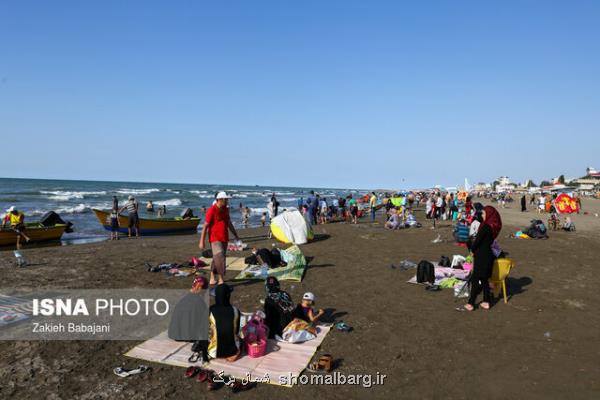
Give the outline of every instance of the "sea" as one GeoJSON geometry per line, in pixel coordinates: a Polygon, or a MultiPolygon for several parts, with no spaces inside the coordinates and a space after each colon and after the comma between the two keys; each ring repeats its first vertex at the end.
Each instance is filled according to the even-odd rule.
{"type": "Polygon", "coordinates": [[[259,226],[262,213],[267,211],[267,204],[274,192],[280,204],[280,211],[284,209],[296,209],[299,197],[307,198],[311,190],[327,198],[343,196],[360,192],[354,189],[314,188],[263,186],[153,183],[61,180],[0,178],[0,215],[12,205],[25,213],[26,222],[35,222],[48,211],[55,211],[66,221],[73,223],[74,231],[63,236],[65,242],[74,242],[100,240],[106,237],[107,233],[93,214],[92,209],[111,209],[113,195],[118,197],[120,206],[125,204],[129,195],[133,195],[140,203],[140,218],[155,218],[156,214],[146,213],[145,207],[148,200],[152,200],[156,211],[159,206],[165,205],[167,209],[167,217],[178,217],[185,209],[191,208],[196,216],[200,214],[203,206],[207,208],[212,204],[216,191],[226,190],[232,197],[229,204],[231,217],[235,226],[240,227],[242,223],[241,206],[251,208],[250,227],[259,226]]]}

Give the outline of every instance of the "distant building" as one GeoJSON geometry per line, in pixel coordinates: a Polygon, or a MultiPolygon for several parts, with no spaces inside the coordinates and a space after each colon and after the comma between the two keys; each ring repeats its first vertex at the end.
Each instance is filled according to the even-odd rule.
{"type": "Polygon", "coordinates": [[[586,170],[586,176],[590,176],[591,177],[600,179],[600,172],[598,172],[595,168],[589,167],[586,170]]]}
{"type": "Polygon", "coordinates": [[[507,176],[502,176],[497,179],[497,185],[496,183],[495,191],[500,193],[503,192],[511,192],[515,190],[517,185],[511,182],[509,177],[507,176]]]}

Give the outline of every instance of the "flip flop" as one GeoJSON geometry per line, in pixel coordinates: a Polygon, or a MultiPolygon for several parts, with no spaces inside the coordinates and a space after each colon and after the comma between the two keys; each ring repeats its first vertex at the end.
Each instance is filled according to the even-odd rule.
{"type": "Polygon", "coordinates": [[[192,367],[188,367],[185,372],[184,375],[185,378],[191,378],[193,377],[200,372],[200,368],[191,366],[192,367]]]}
{"type": "Polygon", "coordinates": [[[149,367],[144,365],[140,365],[138,368],[132,369],[127,369],[120,367],[118,367],[113,370],[114,374],[118,376],[123,378],[142,373],[147,371],[150,369],[149,367]]]}
{"type": "Polygon", "coordinates": [[[312,362],[307,366],[306,370],[312,373],[319,374],[325,374],[326,372],[324,368],[320,365],[318,361],[314,361],[316,362],[312,362]]]}

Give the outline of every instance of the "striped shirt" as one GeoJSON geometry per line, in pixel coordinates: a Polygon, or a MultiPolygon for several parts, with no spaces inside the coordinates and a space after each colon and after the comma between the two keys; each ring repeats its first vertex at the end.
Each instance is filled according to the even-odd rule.
{"type": "Polygon", "coordinates": [[[129,214],[137,213],[138,209],[138,205],[137,201],[133,200],[129,200],[126,206],[127,210],[128,210],[129,214]]]}

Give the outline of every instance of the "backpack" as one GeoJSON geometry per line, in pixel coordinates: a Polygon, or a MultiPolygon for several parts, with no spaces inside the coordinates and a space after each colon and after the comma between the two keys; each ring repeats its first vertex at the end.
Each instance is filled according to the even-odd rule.
{"type": "Polygon", "coordinates": [[[434,265],[426,260],[422,260],[417,266],[417,283],[423,283],[427,282],[433,284],[435,280],[435,272],[434,265]]]}

